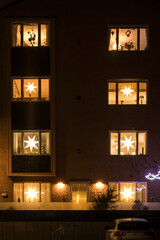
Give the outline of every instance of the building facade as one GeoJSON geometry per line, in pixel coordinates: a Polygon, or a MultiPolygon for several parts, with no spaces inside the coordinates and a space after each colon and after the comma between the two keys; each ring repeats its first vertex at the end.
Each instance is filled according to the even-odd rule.
{"type": "Polygon", "coordinates": [[[160,131],[159,94],[160,84],[159,80],[160,74],[158,57],[159,53],[159,35],[160,27],[158,15],[160,5],[159,1],[135,1],[131,4],[126,1],[113,3],[93,1],[83,1],[79,2],[69,1],[35,1],[34,3],[29,0],[16,2],[0,10],[0,21],[1,31],[0,46],[1,50],[0,61],[1,116],[0,135],[0,202],[70,202],[81,203],[93,201],[95,196],[106,192],[106,190],[114,188],[119,202],[126,203],[133,203],[137,200],[141,202],[160,202],[158,173],[160,161],[159,139],[160,131]]]}

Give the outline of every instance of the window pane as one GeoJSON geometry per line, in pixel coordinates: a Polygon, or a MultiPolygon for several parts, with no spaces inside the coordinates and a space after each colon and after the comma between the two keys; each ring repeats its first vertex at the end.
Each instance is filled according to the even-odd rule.
{"type": "Polygon", "coordinates": [[[17,133],[13,133],[13,154],[21,154],[22,152],[22,142],[21,133],[19,132],[15,132],[17,133]]]}
{"type": "Polygon", "coordinates": [[[24,98],[30,99],[34,99],[33,98],[35,99],[33,100],[38,99],[38,79],[24,79],[24,98]]]}
{"type": "Polygon", "coordinates": [[[137,190],[136,188],[137,192],[137,200],[139,200],[141,202],[146,202],[146,198],[147,184],[145,183],[137,183],[137,190]]]}
{"type": "Polygon", "coordinates": [[[114,195],[112,196],[117,196],[112,200],[118,201],[119,192],[118,189],[118,183],[114,182],[110,182],[109,184],[109,188],[115,191],[113,193],[114,195]]]}
{"type": "Polygon", "coordinates": [[[140,84],[139,82],[139,104],[146,104],[147,102],[147,83],[145,83],[141,82],[140,84]]]}
{"type": "Polygon", "coordinates": [[[148,33],[148,29],[146,28],[141,28],[140,31],[140,50],[147,50],[147,46],[148,48],[147,43],[148,33]]]}
{"type": "Polygon", "coordinates": [[[46,133],[41,133],[41,153],[44,154],[49,154],[50,152],[50,136],[49,132],[44,132],[46,133]]]}
{"type": "Polygon", "coordinates": [[[144,154],[145,156],[146,152],[146,133],[138,133],[138,155],[144,154]]]}
{"type": "Polygon", "coordinates": [[[40,200],[40,184],[38,183],[24,183],[24,202],[39,202],[40,200]]]}
{"type": "Polygon", "coordinates": [[[136,153],[136,133],[126,132],[124,133],[120,133],[120,154],[123,155],[135,155],[136,153]]]}
{"type": "Polygon", "coordinates": [[[116,104],[116,83],[110,83],[112,82],[108,83],[108,104],[116,104]]]}
{"type": "Polygon", "coordinates": [[[50,193],[50,183],[41,183],[41,202],[50,202],[50,196],[51,198],[50,193]]]}
{"type": "Polygon", "coordinates": [[[14,199],[13,201],[16,202],[23,202],[23,184],[21,183],[14,183],[13,185],[14,199]]]}
{"type": "Polygon", "coordinates": [[[131,83],[118,83],[118,104],[137,104],[137,83],[129,82],[131,83]]]}
{"type": "Polygon", "coordinates": [[[119,29],[119,50],[122,51],[126,51],[137,50],[137,29],[133,29],[129,28],[131,29],[119,29]]]}
{"type": "Polygon", "coordinates": [[[12,45],[15,46],[21,46],[21,26],[22,25],[14,24],[12,26],[12,45]]]}
{"type": "Polygon", "coordinates": [[[123,202],[133,202],[135,201],[136,193],[135,183],[120,183],[120,201],[123,202]]]}
{"type": "Polygon", "coordinates": [[[43,24],[41,24],[41,46],[49,46],[49,25],[43,24]]]}
{"type": "Polygon", "coordinates": [[[118,133],[111,133],[110,136],[110,154],[113,155],[118,155],[118,133]]]}
{"type": "Polygon", "coordinates": [[[24,133],[24,137],[22,138],[24,138],[23,142],[24,148],[24,154],[38,154],[39,152],[39,133],[35,132],[26,132],[28,133],[24,133]]]}
{"type": "Polygon", "coordinates": [[[49,79],[41,79],[41,99],[44,100],[49,100],[49,79]]]}
{"type": "Polygon", "coordinates": [[[109,47],[109,51],[116,50],[117,50],[117,45],[116,41],[117,37],[117,31],[114,27],[113,29],[110,29],[110,38],[109,47]]]}
{"type": "Polygon", "coordinates": [[[16,99],[20,99],[21,97],[21,79],[13,79],[13,98],[16,99]]]}
{"type": "Polygon", "coordinates": [[[72,202],[79,203],[83,202],[87,202],[87,184],[72,184],[72,202]]]}
{"type": "Polygon", "coordinates": [[[27,24],[23,25],[23,46],[38,46],[38,24],[28,23],[30,24],[27,24]]]}

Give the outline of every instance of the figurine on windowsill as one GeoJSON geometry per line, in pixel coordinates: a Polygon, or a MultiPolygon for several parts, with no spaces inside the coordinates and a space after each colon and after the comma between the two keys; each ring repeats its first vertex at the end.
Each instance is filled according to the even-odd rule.
{"type": "Polygon", "coordinates": [[[123,51],[125,49],[127,49],[129,52],[134,46],[132,41],[130,41],[125,43],[123,44],[125,45],[120,45],[120,50],[123,51]]]}

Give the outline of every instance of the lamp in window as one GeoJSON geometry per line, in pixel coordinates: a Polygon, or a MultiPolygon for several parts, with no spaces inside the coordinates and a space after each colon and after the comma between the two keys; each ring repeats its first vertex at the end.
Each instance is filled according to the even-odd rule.
{"type": "Polygon", "coordinates": [[[28,141],[23,141],[28,144],[27,145],[26,147],[25,145],[25,149],[28,148],[30,148],[31,153],[33,148],[34,148],[38,149],[39,148],[35,145],[39,143],[39,141],[35,141],[35,137],[37,136],[35,136],[32,138],[31,139],[28,135],[28,141]]]}
{"type": "Polygon", "coordinates": [[[130,94],[131,97],[131,93],[135,91],[130,88],[132,87],[128,87],[128,88],[124,86],[124,87],[125,88],[120,91],[123,92],[122,96],[125,95],[126,95],[127,98],[130,94]]]}
{"type": "Polygon", "coordinates": [[[125,135],[125,140],[124,141],[122,140],[120,141],[124,144],[122,148],[122,149],[126,147],[128,152],[129,152],[130,147],[134,149],[136,148],[131,144],[135,143],[135,141],[131,141],[132,137],[131,135],[128,139],[125,135]]]}
{"type": "Polygon", "coordinates": [[[32,188],[31,189],[28,185],[28,192],[26,192],[24,193],[28,195],[27,196],[26,199],[30,199],[32,202],[35,198],[38,199],[37,193],[38,194],[39,193],[36,189],[36,187],[32,188]]]}
{"type": "Polygon", "coordinates": [[[24,86],[28,88],[24,91],[28,92],[29,90],[29,95],[31,98],[31,93],[34,92],[36,93],[35,88],[37,88],[37,86],[34,86],[34,81],[32,84],[29,82],[27,83],[29,84],[24,86]]]}
{"type": "Polygon", "coordinates": [[[123,192],[119,192],[123,195],[122,200],[125,199],[127,200],[127,203],[129,199],[133,199],[135,198],[131,195],[135,194],[135,192],[132,192],[131,187],[127,189],[124,185],[124,189],[123,192]]]}

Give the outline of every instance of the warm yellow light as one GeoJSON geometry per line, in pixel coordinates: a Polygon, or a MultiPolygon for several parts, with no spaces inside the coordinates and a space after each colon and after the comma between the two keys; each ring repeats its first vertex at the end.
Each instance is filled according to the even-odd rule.
{"type": "Polygon", "coordinates": [[[29,84],[24,86],[28,88],[25,90],[26,92],[29,91],[30,96],[32,92],[35,92],[36,94],[35,88],[37,88],[37,86],[34,86],[34,81],[31,85],[30,82],[27,83],[29,84]]]}
{"type": "Polygon", "coordinates": [[[25,192],[25,194],[29,195],[25,198],[28,199],[30,199],[32,202],[35,198],[38,199],[37,195],[39,192],[38,193],[35,186],[32,190],[28,185],[28,192],[25,192]]]}
{"type": "Polygon", "coordinates": [[[131,191],[131,187],[128,189],[127,190],[124,186],[124,191],[123,192],[119,192],[123,195],[122,200],[125,198],[127,201],[128,203],[129,198],[134,199],[132,196],[132,194],[134,194],[136,193],[131,191]]]}
{"type": "Polygon", "coordinates": [[[77,194],[77,198],[76,202],[79,203],[79,194],[77,194]]]}
{"type": "Polygon", "coordinates": [[[122,148],[122,149],[126,147],[128,152],[130,147],[134,149],[136,148],[131,144],[134,143],[135,143],[135,141],[131,141],[132,137],[131,135],[130,138],[127,138],[125,135],[125,141],[122,141],[121,139],[122,144],[123,142],[124,144],[122,148]]]}
{"type": "Polygon", "coordinates": [[[58,184],[57,182],[57,187],[60,189],[64,188],[64,183],[60,182],[58,184]]]}
{"type": "Polygon", "coordinates": [[[35,145],[39,143],[39,141],[35,141],[35,136],[32,138],[31,139],[28,135],[28,141],[23,141],[28,144],[27,145],[25,148],[31,147],[30,148],[31,153],[32,151],[33,147],[34,148],[38,149],[39,148],[35,145]]]}
{"type": "Polygon", "coordinates": [[[97,188],[101,188],[105,185],[101,182],[97,182],[96,185],[97,188]]]}
{"type": "Polygon", "coordinates": [[[117,44],[115,44],[117,43],[113,44],[113,50],[117,50],[117,44]]]}
{"type": "Polygon", "coordinates": [[[126,95],[127,98],[130,94],[131,96],[132,91],[133,92],[135,91],[130,88],[132,87],[128,87],[128,88],[124,86],[124,87],[125,88],[120,91],[123,92],[122,96],[125,95],[126,95]]]}

